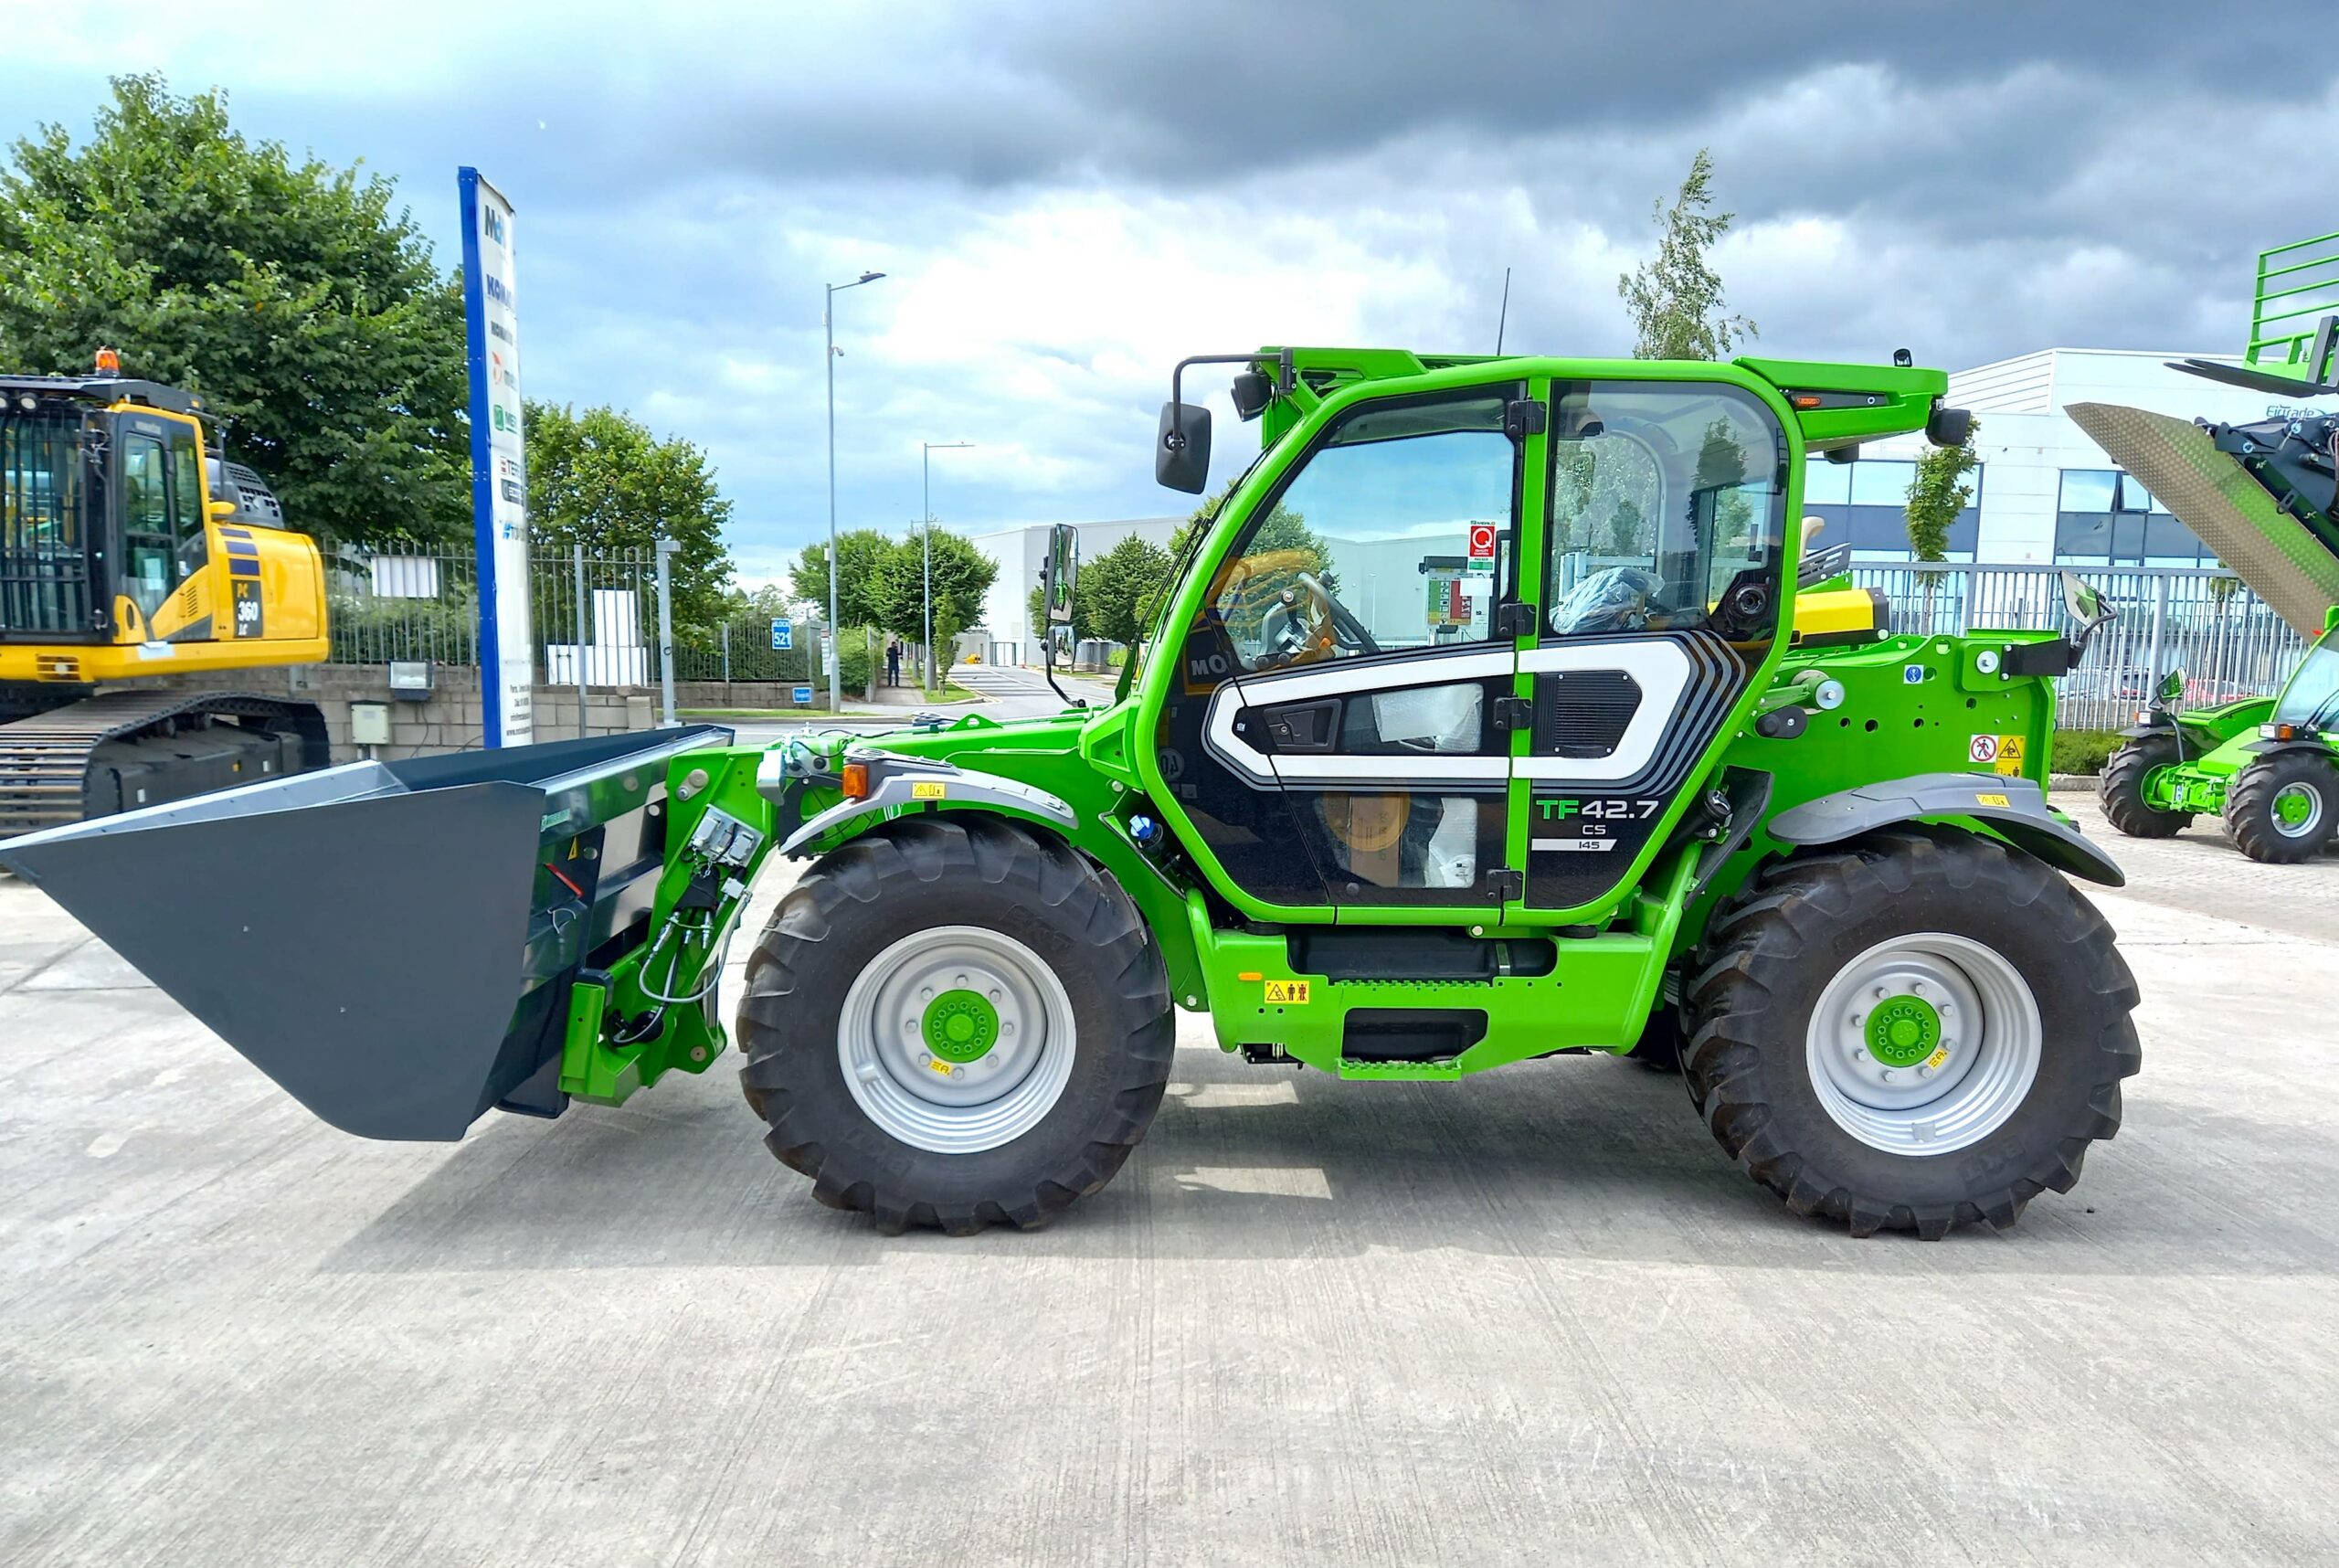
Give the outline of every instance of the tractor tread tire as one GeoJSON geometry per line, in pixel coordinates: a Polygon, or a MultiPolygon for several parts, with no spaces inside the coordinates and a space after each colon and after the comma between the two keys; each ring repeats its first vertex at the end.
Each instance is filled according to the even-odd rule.
{"type": "Polygon", "coordinates": [[[2223,816],[2228,834],[2246,856],[2260,863],[2290,864],[2313,859],[2330,843],[2339,824],[2339,769],[2324,758],[2295,750],[2260,758],[2244,768],[2230,786],[2223,816]],[[2286,837],[2275,828],[2274,795],[2286,785],[2302,782],[2318,788],[2323,797],[2322,820],[2317,832],[2296,838],[2286,837]]]}
{"type": "Polygon", "coordinates": [[[2099,780],[2099,799],[2106,818],[2116,830],[2128,836],[2147,839],[2170,838],[2193,824],[2194,812],[2158,809],[2148,804],[2142,791],[2145,777],[2153,768],[2175,763],[2182,758],[2177,737],[2168,732],[2156,732],[2131,740],[2115,750],[2107,760],[2099,780]]]}
{"type": "Polygon", "coordinates": [[[954,813],[912,818],[867,833],[817,862],[781,901],[749,959],[738,1022],[744,1096],[768,1128],[765,1144],[779,1160],[811,1179],[820,1202],[866,1213],[888,1234],[917,1225],[963,1236],[997,1224],[1032,1230],[1112,1180],[1146,1133],[1168,1086],[1174,1044],[1174,1017],[1159,948],[1126,892],[1061,839],[1000,818],[954,813]],[[979,924],[1016,936],[1053,968],[1070,996],[1078,1030],[1071,1080],[1042,1122],[1009,1143],[971,1154],[940,1154],[897,1140],[870,1120],[846,1087],[838,1048],[839,1012],[853,978],[886,946],[925,925],[979,924]]]}
{"type": "Polygon", "coordinates": [[[2115,1135],[2122,1118],[2121,1080],[2137,1072],[2142,1056],[2131,1013],[2139,994],[2108,924],[2092,906],[2044,863],[1989,839],[1949,829],[1892,828],[1773,863],[1712,919],[1689,990],[1690,1038],[1684,1067],[1693,1102],[1726,1154],[1796,1213],[1840,1222],[1857,1237],[1889,1229],[1936,1240],[1960,1223],[2009,1228],[2038,1192],[2070,1190],[2090,1142],[2115,1135]],[[2037,1084],[2010,1120],[1979,1142],[1949,1155],[1916,1159],[1872,1148],[1840,1128],[1810,1088],[1805,1030],[1821,991],[1847,961],[1898,931],[1961,930],[2019,966],[2039,1010],[2045,1035],[2037,1084]],[[1998,946],[2011,930],[2022,934],[2018,951],[1998,946]]]}

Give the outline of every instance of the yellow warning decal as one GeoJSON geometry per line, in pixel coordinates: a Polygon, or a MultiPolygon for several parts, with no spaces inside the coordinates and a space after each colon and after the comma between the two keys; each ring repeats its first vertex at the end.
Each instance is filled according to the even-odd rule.
{"type": "Polygon", "coordinates": [[[1270,1005],[1306,1005],[1309,1001],[1310,982],[1306,980],[1270,980],[1264,981],[1264,1003],[1270,1005]]]}
{"type": "Polygon", "coordinates": [[[1998,774],[2006,776],[2017,776],[2022,773],[2027,744],[2025,736],[2003,735],[1996,737],[1995,769],[1998,774]]]}
{"type": "Polygon", "coordinates": [[[912,798],[915,800],[939,800],[947,798],[947,784],[941,781],[914,781],[912,787],[912,798]]]}
{"type": "Polygon", "coordinates": [[[932,1071],[940,1075],[950,1075],[952,1071],[951,1064],[938,1057],[930,1060],[927,1064],[932,1071]]]}
{"type": "Polygon", "coordinates": [[[1977,793],[1975,799],[1978,805],[2004,808],[2010,807],[2010,800],[2006,795],[1991,793],[1977,793]]]}
{"type": "Polygon", "coordinates": [[[1937,1047],[1932,1054],[1924,1060],[1922,1065],[1928,1068],[1937,1070],[1949,1059],[1950,1053],[1946,1045],[1937,1047]]]}

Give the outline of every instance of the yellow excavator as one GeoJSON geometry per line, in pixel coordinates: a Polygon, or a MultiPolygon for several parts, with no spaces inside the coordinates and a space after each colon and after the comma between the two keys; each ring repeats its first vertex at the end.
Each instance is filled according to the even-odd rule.
{"type": "Polygon", "coordinates": [[[0,376],[0,838],[328,766],[323,716],[312,704],[252,692],[192,689],[166,678],[322,662],[329,652],[324,572],[315,543],[286,529],[278,498],[251,469],[224,460],[208,436],[200,396],[120,374],[118,355],[103,350],[90,378],[0,376]]]}

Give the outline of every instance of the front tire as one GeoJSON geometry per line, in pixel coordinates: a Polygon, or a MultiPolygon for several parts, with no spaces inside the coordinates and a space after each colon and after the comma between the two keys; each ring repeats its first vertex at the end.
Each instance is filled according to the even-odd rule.
{"type": "Polygon", "coordinates": [[[2145,783],[2152,773],[2182,761],[2179,741],[2173,732],[2157,731],[2129,740],[2108,758],[2099,782],[2100,800],[2106,817],[2114,828],[2128,836],[2151,839],[2172,837],[2193,822],[2194,813],[2150,805],[2145,783]]]}
{"type": "Polygon", "coordinates": [[[2262,758],[2245,768],[2231,786],[2225,807],[2225,827],[2238,847],[2251,859],[2264,863],[2297,863],[2320,854],[2339,827],[2339,771],[2324,756],[2293,750],[2262,758]]]}
{"type": "Polygon", "coordinates": [[[966,1235],[994,1223],[1032,1229],[1110,1180],[1143,1137],[1166,1090],[1175,1034],[1160,951],[1126,894],[1061,840],[995,818],[914,818],[853,841],[815,864],[780,905],[749,960],[738,1023],[745,1096],[767,1126],[767,1146],[786,1164],[814,1180],[814,1196],[831,1206],[867,1213],[888,1233],[920,1224],[966,1235]]]}
{"type": "Polygon", "coordinates": [[[2051,869],[1992,840],[1948,830],[1899,828],[1771,865],[1710,923],[1690,1001],[1692,1031],[1686,1070],[1693,1100],[1727,1154],[1797,1213],[1843,1222],[1856,1236],[1890,1228],[1936,1239],[1961,1222],[2010,1227],[2037,1192],[2072,1187],[2090,1141],[2113,1137],[2121,1121],[2121,1079],[2138,1071],[2141,1053],[2130,1014],[2138,992],[2102,916],[2051,869]]]}

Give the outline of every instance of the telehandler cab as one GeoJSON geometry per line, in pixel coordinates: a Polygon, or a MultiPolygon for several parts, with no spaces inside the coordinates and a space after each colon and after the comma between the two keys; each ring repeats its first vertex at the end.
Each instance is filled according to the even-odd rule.
{"type": "MultiPolygon", "coordinates": [[[[671,1071],[704,1072],[727,1044],[714,996],[731,930],[770,854],[810,862],[753,947],[737,1017],[746,1095],[778,1158],[884,1227],[1034,1225],[1110,1180],[1145,1133],[1172,1074],[1173,1010],[1207,1012],[1223,1051],[1349,1078],[1437,1082],[1561,1052],[1625,1053],[1675,1015],[1689,1099],[1730,1157],[1800,1213],[1936,1238],[1962,1221],[2009,1225],[2041,1190],[2070,1188],[2089,1144],[2117,1130],[2122,1079],[2138,1069],[2134,984],[2106,923],[2066,875],[2118,885],[2122,874],[2043,798],[2052,691],[2076,644],[2049,631],[1796,639],[1801,494],[1806,458],[1913,429],[1960,439],[1940,371],[1755,359],[1723,364],[1421,356],[1395,350],[1270,349],[1231,355],[1236,410],[1263,428],[1262,451],[1193,537],[1115,701],[1028,722],[967,716],[872,737],[810,732],[758,750],[706,729],[346,768],[10,842],[1,854],[327,1121],[373,1138],[454,1139],[489,1107],[556,1115],[571,1098],[613,1106],[671,1071]],[[234,913],[196,929],[152,909],[138,889],[184,877],[235,894],[234,913]]],[[[1158,476],[1195,493],[1209,473],[1209,414],[1181,395],[1184,364],[1160,422],[1158,476]]],[[[1065,529],[1042,576],[1053,614],[1066,615],[1077,560],[1065,529]]]]}

